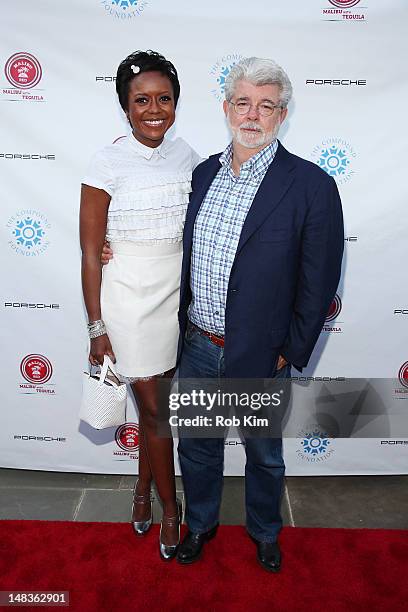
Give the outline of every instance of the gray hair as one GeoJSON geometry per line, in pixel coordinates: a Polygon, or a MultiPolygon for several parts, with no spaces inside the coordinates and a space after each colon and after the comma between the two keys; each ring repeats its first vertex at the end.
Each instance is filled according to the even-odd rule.
{"type": "Polygon", "coordinates": [[[225,86],[225,96],[227,101],[231,101],[234,94],[234,90],[237,82],[241,80],[246,80],[257,86],[273,84],[278,85],[280,89],[280,103],[284,109],[286,108],[292,96],[292,85],[285,71],[274,61],[270,59],[265,59],[254,57],[243,59],[232,67],[226,79],[225,86]]]}

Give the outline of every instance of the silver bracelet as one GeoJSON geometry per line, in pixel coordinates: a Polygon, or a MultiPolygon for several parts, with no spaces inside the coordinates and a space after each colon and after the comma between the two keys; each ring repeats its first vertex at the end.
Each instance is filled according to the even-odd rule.
{"type": "Polygon", "coordinates": [[[96,320],[98,321],[93,321],[87,324],[89,337],[91,339],[101,336],[107,333],[106,330],[105,324],[104,324],[103,320],[96,320]]]}

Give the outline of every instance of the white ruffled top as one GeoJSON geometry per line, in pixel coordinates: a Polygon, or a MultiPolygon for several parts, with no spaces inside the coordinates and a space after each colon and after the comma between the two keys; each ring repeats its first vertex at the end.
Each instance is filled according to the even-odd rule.
{"type": "Polygon", "coordinates": [[[96,153],[92,159],[83,183],[106,191],[111,197],[108,213],[107,238],[110,242],[127,240],[142,244],[169,243],[181,241],[185,217],[191,189],[192,170],[201,162],[199,155],[181,138],[171,141],[166,139],[156,148],[147,147],[136,140],[132,133],[96,153]]]}

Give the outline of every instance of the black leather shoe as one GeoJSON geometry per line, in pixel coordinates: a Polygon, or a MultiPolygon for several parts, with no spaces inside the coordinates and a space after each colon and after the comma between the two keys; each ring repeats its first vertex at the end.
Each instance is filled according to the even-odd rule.
{"type": "Polygon", "coordinates": [[[179,547],[177,554],[177,561],[182,564],[190,564],[196,561],[201,557],[204,544],[215,536],[217,531],[218,525],[217,525],[205,533],[197,534],[188,531],[179,547]]]}
{"type": "Polygon", "coordinates": [[[266,542],[260,542],[256,541],[257,547],[257,558],[262,567],[268,571],[273,572],[279,572],[281,565],[281,554],[279,546],[277,542],[272,543],[266,542]]]}

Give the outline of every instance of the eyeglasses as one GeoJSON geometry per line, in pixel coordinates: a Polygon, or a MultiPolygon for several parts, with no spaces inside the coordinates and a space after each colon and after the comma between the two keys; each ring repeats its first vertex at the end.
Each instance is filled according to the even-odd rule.
{"type": "Polygon", "coordinates": [[[229,102],[233,107],[236,113],[240,115],[244,115],[248,113],[253,106],[255,107],[261,116],[271,116],[276,108],[284,108],[280,105],[267,102],[263,102],[258,105],[253,105],[246,101],[239,101],[237,102],[229,102]]]}

